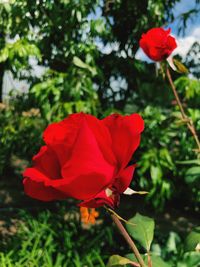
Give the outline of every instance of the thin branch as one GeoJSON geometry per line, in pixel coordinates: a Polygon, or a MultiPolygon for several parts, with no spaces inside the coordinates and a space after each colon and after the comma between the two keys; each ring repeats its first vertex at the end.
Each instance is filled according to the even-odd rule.
{"type": "Polygon", "coordinates": [[[123,236],[126,241],[129,245],[135,255],[136,258],[141,267],[147,267],[138,250],[135,244],[131,238],[130,237],[128,233],[118,218],[114,213],[110,213],[112,219],[115,224],[120,232],[123,236]]]}
{"type": "Polygon", "coordinates": [[[184,110],[184,109],[177,92],[176,89],[176,88],[172,79],[171,74],[168,67],[167,66],[166,71],[167,77],[169,81],[171,88],[174,94],[176,100],[181,112],[183,122],[185,122],[193,137],[197,145],[197,152],[200,153],[200,142],[197,134],[196,131],[195,127],[191,119],[188,118],[184,110]]]}

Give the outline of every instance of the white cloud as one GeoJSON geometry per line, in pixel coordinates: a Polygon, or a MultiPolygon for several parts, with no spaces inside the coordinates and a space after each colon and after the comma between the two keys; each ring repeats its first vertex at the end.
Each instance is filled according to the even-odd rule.
{"type": "Polygon", "coordinates": [[[179,54],[184,57],[187,53],[195,41],[200,41],[200,26],[196,27],[188,36],[184,37],[176,37],[178,47],[174,50],[173,54],[179,54]]]}
{"type": "Polygon", "coordinates": [[[192,45],[195,41],[196,40],[194,36],[188,36],[184,38],[176,38],[177,40],[177,45],[178,45],[176,49],[174,50],[173,54],[178,54],[182,56],[182,57],[186,55],[192,45]]]}
{"type": "Polygon", "coordinates": [[[198,27],[194,29],[193,34],[194,37],[197,38],[200,42],[200,26],[198,26],[198,27]]]}
{"type": "Polygon", "coordinates": [[[135,56],[135,57],[137,60],[141,60],[146,62],[151,63],[153,62],[143,51],[141,48],[139,48],[136,53],[135,56]]]}

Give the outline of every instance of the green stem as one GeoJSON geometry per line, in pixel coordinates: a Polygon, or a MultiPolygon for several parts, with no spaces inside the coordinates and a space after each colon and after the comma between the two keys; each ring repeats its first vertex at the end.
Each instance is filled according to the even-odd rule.
{"type": "Polygon", "coordinates": [[[187,116],[184,110],[184,109],[177,92],[176,89],[176,88],[172,79],[171,74],[168,67],[167,66],[166,71],[167,77],[169,81],[171,88],[174,94],[176,100],[181,112],[182,118],[183,121],[187,123],[187,126],[191,133],[197,145],[197,152],[200,153],[200,142],[197,134],[196,131],[195,127],[192,121],[187,116]]]}
{"type": "Polygon", "coordinates": [[[136,258],[141,267],[147,267],[142,258],[135,244],[131,238],[130,237],[128,233],[117,216],[113,213],[110,213],[112,219],[115,224],[120,232],[123,236],[126,241],[132,250],[135,255],[136,258]]]}

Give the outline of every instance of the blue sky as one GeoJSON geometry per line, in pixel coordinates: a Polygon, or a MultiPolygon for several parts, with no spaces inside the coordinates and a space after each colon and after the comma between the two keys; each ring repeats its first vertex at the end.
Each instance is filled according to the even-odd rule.
{"type": "MultiPolygon", "coordinates": [[[[175,17],[179,16],[179,15],[188,11],[195,8],[196,6],[195,0],[183,0],[176,4],[176,5],[174,9],[174,13],[175,17]]],[[[198,27],[200,27],[200,12],[197,16],[193,16],[188,22],[187,27],[185,32],[185,36],[187,36],[191,35],[191,32],[198,27]]],[[[176,19],[172,24],[168,25],[172,28],[172,33],[177,34],[177,32],[178,24],[176,19]]],[[[200,9],[200,3],[198,6],[198,9],[200,9]]]]}

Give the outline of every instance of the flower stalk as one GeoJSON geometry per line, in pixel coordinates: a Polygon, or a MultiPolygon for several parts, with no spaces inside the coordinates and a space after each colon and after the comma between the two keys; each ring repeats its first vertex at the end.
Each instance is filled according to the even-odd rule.
{"type": "Polygon", "coordinates": [[[115,213],[112,213],[110,212],[111,217],[113,221],[117,227],[120,232],[123,236],[126,241],[132,250],[137,260],[140,265],[140,267],[147,267],[136,246],[134,242],[131,238],[121,222],[118,217],[115,213]]]}
{"type": "Polygon", "coordinates": [[[177,103],[180,109],[181,114],[182,118],[182,121],[187,124],[187,126],[191,133],[197,145],[197,149],[194,150],[200,153],[200,142],[197,134],[196,131],[195,127],[192,120],[188,118],[184,110],[184,109],[177,92],[176,89],[176,88],[172,79],[170,71],[168,67],[166,69],[166,74],[170,84],[172,90],[175,97],[177,103]]]}

